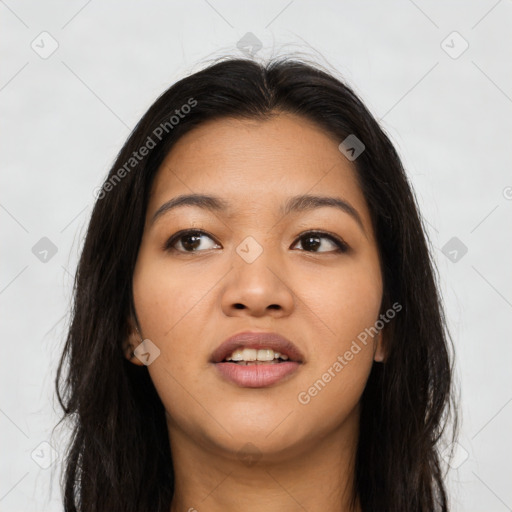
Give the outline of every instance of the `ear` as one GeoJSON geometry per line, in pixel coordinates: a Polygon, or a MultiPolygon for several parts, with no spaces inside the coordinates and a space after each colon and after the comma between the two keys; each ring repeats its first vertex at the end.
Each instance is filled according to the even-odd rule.
{"type": "Polygon", "coordinates": [[[134,319],[131,315],[128,321],[129,327],[129,331],[126,339],[124,340],[123,347],[124,354],[127,359],[134,364],[140,366],[144,366],[143,362],[133,354],[135,350],[142,342],[141,338],[134,319]]]}
{"type": "Polygon", "coordinates": [[[374,362],[385,362],[385,353],[384,344],[385,346],[384,340],[386,332],[385,328],[380,330],[378,334],[374,339],[374,362]]]}

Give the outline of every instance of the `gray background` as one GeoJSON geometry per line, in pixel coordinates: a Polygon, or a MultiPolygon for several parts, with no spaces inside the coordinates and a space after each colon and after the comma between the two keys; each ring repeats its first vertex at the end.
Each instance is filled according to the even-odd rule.
{"type": "Polygon", "coordinates": [[[0,102],[2,111],[0,220],[2,229],[2,263],[0,270],[3,352],[1,360],[0,437],[0,511],[60,511],[59,458],[66,431],[50,432],[59,417],[52,384],[68,320],[72,280],[82,238],[94,199],[93,194],[133,126],[157,96],[175,80],[206,65],[210,59],[224,54],[245,55],[254,51],[257,59],[296,51],[340,72],[380,120],[399,150],[420,202],[435,252],[449,324],[455,342],[463,424],[449,483],[454,511],[512,511],[510,472],[512,407],[510,322],[512,313],[511,238],[512,187],[511,161],[512,105],[512,1],[318,1],[237,2],[225,0],[179,2],[90,1],[46,2],[1,0],[3,63],[0,72],[0,102]],[[263,44],[260,50],[237,43],[249,32],[263,44]]]}

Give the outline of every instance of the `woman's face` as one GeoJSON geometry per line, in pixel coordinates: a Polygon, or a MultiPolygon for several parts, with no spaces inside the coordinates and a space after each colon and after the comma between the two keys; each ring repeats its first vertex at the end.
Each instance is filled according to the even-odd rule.
{"type": "MultiPolygon", "coordinates": [[[[174,431],[215,453],[237,455],[247,443],[267,458],[305,450],[328,435],[358,426],[358,404],[374,360],[381,357],[380,336],[361,335],[378,321],[383,289],[378,253],[367,205],[357,182],[353,166],[338,149],[339,142],[309,121],[290,114],[280,114],[267,121],[224,119],[204,123],[178,140],[159,170],[149,199],[145,228],[133,278],[134,300],[142,335],[161,351],[147,369],[166,410],[172,447],[174,431]],[[236,364],[243,382],[229,380],[212,359],[212,354],[229,336],[246,331],[277,333],[291,340],[303,356],[293,371],[278,381],[247,385],[242,376],[250,365],[236,364]],[[188,194],[202,194],[216,197],[226,208],[212,210],[191,204],[160,210],[169,200],[188,194]],[[340,199],[351,207],[314,206],[284,210],[299,195],[319,196],[340,199]],[[176,232],[186,229],[203,230],[205,234],[185,234],[167,243],[176,232]],[[344,252],[336,243],[337,237],[348,247],[344,252]]],[[[141,342],[132,337],[134,347],[141,342]]]]}

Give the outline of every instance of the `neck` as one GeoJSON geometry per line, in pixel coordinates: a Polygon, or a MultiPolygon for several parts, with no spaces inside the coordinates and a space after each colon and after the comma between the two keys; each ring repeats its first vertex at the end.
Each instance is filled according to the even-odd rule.
{"type": "Polygon", "coordinates": [[[206,449],[198,439],[192,439],[175,425],[169,424],[169,431],[175,476],[175,488],[171,512],[229,512],[233,511],[256,512],[263,510],[267,512],[287,511],[360,512],[359,502],[354,509],[350,505],[353,492],[354,470],[358,430],[358,415],[356,410],[338,430],[313,441],[305,442],[299,447],[288,449],[289,454],[279,458],[260,453],[254,445],[246,445],[246,455],[213,448],[206,449]]]}

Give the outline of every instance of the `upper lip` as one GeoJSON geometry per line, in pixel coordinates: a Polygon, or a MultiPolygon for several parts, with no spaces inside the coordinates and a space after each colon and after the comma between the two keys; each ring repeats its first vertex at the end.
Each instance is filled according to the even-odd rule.
{"type": "Polygon", "coordinates": [[[238,348],[249,348],[262,349],[269,348],[275,351],[288,356],[289,360],[301,363],[303,362],[303,356],[299,349],[287,338],[277,333],[269,332],[263,332],[245,331],[236,334],[225,340],[213,353],[211,358],[211,362],[218,363],[222,361],[238,348]]]}

